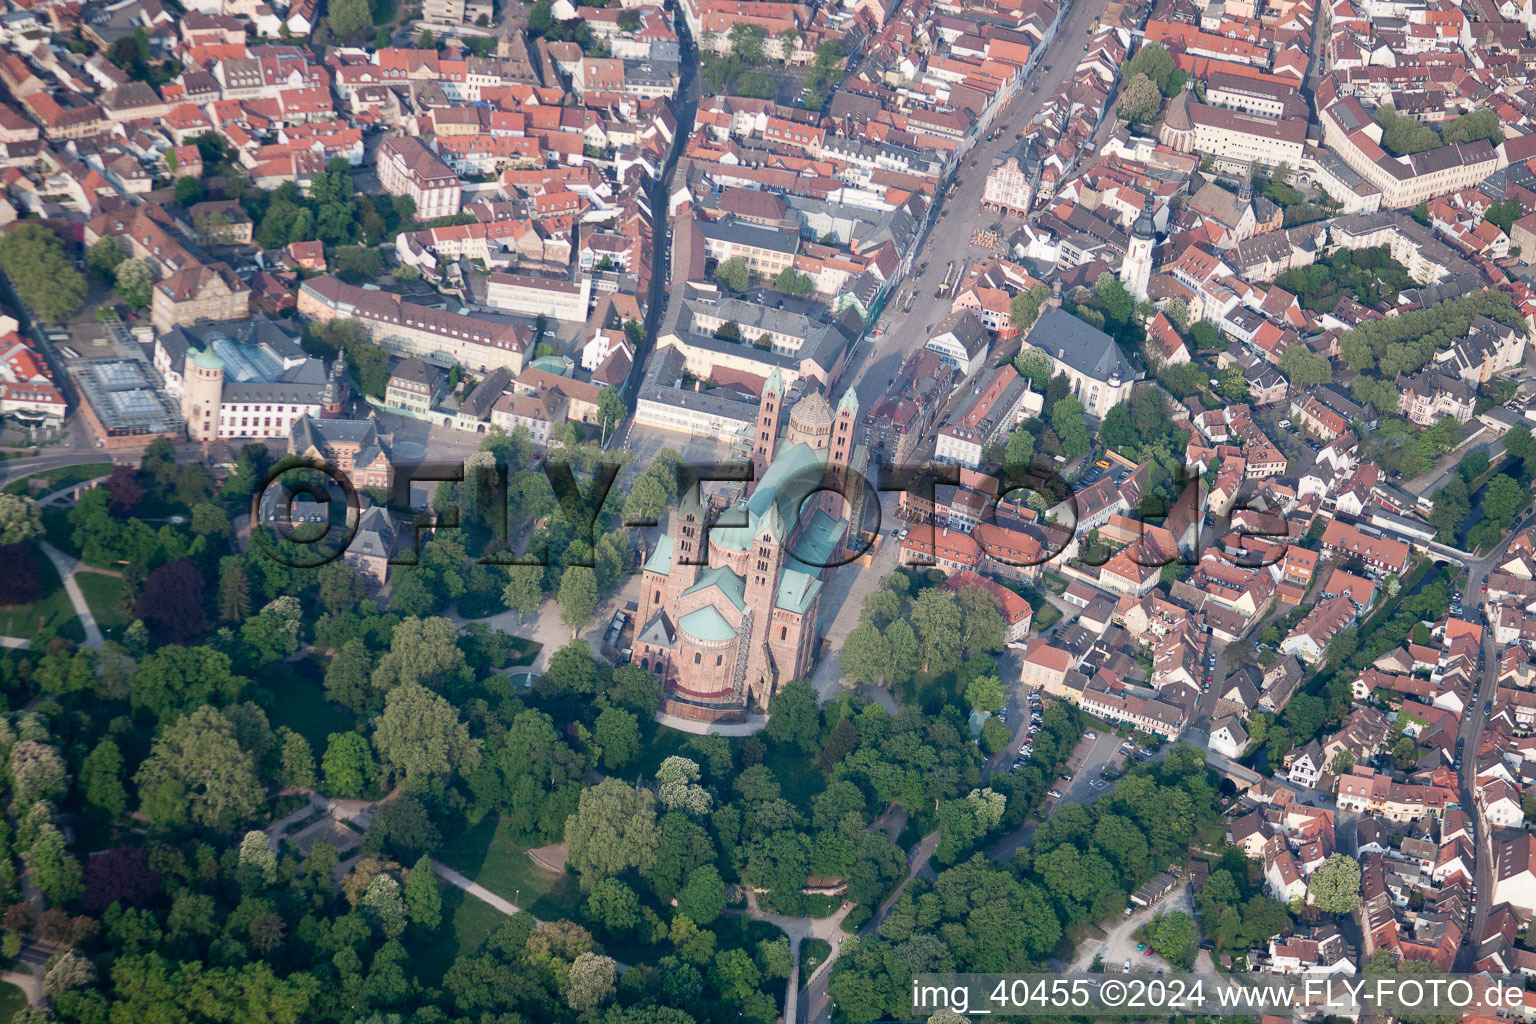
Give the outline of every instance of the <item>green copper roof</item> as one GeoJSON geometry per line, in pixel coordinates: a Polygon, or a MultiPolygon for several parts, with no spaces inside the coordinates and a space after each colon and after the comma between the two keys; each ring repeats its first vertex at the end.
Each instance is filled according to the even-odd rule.
{"type": "Polygon", "coordinates": [[[853,387],[850,386],[839,401],[836,412],[840,414],[848,410],[856,419],[858,413],[859,407],[858,399],[853,387]]]}
{"type": "Polygon", "coordinates": [[[844,524],[818,509],[807,521],[804,528],[789,553],[791,566],[816,575],[822,567],[830,566],[837,559],[839,544],[844,531],[844,524]]]}
{"type": "Polygon", "coordinates": [[[680,629],[685,633],[702,641],[709,642],[724,642],[735,636],[735,631],[714,606],[706,606],[682,617],[679,623],[680,629]]]}
{"type": "Polygon", "coordinates": [[[785,530],[791,529],[799,514],[801,501],[820,484],[825,466],[824,454],[805,445],[797,444],[780,449],[749,498],[744,502],[738,502],[721,520],[740,523],[745,509],[745,525],[723,527],[717,524],[710,532],[711,541],[728,550],[743,551],[750,547],[762,528],[764,517],[772,505],[778,505],[777,512],[785,530]]]}
{"type": "Polygon", "coordinates": [[[670,569],[674,546],[672,536],[663,534],[658,540],[654,550],[645,562],[644,570],[664,575],[670,575],[670,569]]]}
{"type": "Polygon", "coordinates": [[[775,602],[778,608],[798,614],[806,614],[823,585],[815,576],[799,570],[786,568],[782,575],[775,602]]]}
{"type": "Polygon", "coordinates": [[[772,392],[779,395],[783,395],[785,391],[785,386],[782,375],[778,367],[775,367],[772,371],[764,386],[764,393],[772,392]]]}
{"type": "Polygon", "coordinates": [[[569,371],[572,365],[572,361],[563,356],[550,355],[536,358],[530,362],[530,367],[561,376],[565,376],[569,371]]]}
{"type": "Polygon", "coordinates": [[[684,592],[685,596],[708,590],[714,588],[739,612],[745,609],[744,579],[725,567],[717,567],[704,570],[698,581],[684,592]]]}
{"type": "Polygon", "coordinates": [[[194,357],[194,362],[199,368],[211,371],[224,370],[224,361],[210,348],[202,348],[194,357]]]}

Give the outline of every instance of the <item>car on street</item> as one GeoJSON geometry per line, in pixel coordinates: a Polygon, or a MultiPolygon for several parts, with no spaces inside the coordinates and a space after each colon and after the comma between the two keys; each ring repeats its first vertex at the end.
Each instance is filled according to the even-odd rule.
{"type": "Polygon", "coordinates": [[[1122,973],[1130,973],[1131,969],[1131,958],[1126,958],[1122,967],[1122,973]]]}

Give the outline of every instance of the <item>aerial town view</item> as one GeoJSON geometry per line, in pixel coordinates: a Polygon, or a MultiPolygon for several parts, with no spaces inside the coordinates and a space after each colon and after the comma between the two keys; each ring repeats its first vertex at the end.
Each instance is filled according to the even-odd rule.
{"type": "Polygon", "coordinates": [[[975,1019],[1513,1024],[1536,1017],[1536,5],[1515,0],[5,0],[0,9],[0,1024],[954,1024],[975,1019]],[[1477,982],[1482,1001],[1400,1004],[1278,994],[1237,1009],[1166,994],[1318,978],[1399,983],[1412,976],[1477,982]]]}

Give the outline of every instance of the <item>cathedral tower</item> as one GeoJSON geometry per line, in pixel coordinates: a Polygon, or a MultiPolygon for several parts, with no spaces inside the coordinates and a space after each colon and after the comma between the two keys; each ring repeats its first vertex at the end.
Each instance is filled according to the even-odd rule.
{"type": "Polygon", "coordinates": [[[761,478],[771,463],[778,437],[781,408],[785,390],[783,379],[776,367],[765,383],[761,394],[757,430],[752,456],[754,468],[754,481],[761,478]]]}
{"type": "Polygon", "coordinates": [[[681,497],[679,505],[675,513],[673,558],[668,578],[667,606],[674,610],[678,608],[682,594],[696,583],[708,558],[708,552],[704,545],[704,511],[701,504],[702,487],[695,483],[681,497]]]}
{"type": "Polygon", "coordinates": [[[783,567],[786,528],[775,499],[763,515],[755,536],[745,581],[744,602],[752,615],[747,682],[748,696],[765,705],[776,687],[776,673],[768,647],[781,572],[783,567]]]}

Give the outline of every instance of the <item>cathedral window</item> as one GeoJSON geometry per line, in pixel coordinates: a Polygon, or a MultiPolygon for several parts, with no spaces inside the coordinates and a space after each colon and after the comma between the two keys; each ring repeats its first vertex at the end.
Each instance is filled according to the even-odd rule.
{"type": "Polygon", "coordinates": [[[787,627],[781,625],[781,640],[787,640],[787,627]]]}
{"type": "Polygon", "coordinates": [[[696,651],[694,662],[696,664],[700,664],[702,659],[702,654],[696,651]]]}

